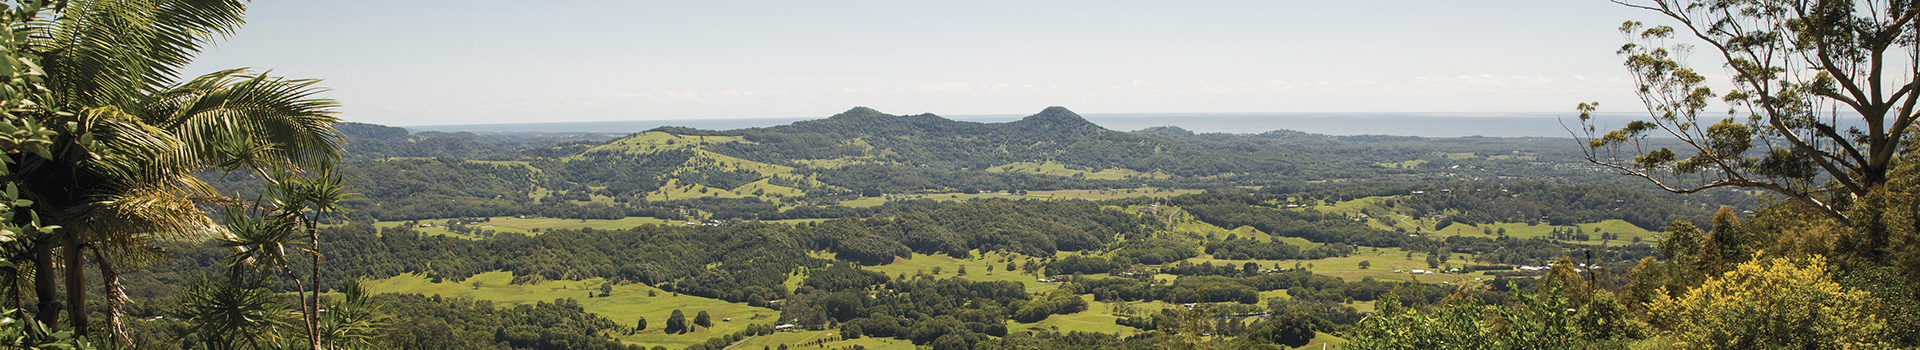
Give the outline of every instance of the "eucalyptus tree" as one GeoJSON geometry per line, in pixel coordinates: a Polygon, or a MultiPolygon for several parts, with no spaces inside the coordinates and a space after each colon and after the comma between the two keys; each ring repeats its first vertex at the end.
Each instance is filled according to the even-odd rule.
{"type": "MultiPolygon", "coordinates": [[[[318,97],[317,81],[276,78],[235,68],[180,82],[180,72],[204,46],[241,26],[246,2],[226,0],[162,1],[112,0],[31,1],[17,0],[5,4],[27,12],[7,18],[13,50],[38,73],[25,90],[43,95],[8,112],[24,125],[38,125],[51,132],[43,152],[7,154],[12,166],[5,179],[19,185],[22,198],[32,201],[30,209],[55,230],[21,237],[31,251],[10,258],[29,262],[41,322],[54,325],[65,310],[75,333],[87,334],[82,248],[92,251],[108,287],[107,301],[120,300],[114,264],[139,264],[165,258],[146,243],[163,237],[200,237],[221,230],[198,206],[226,201],[193,175],[196,171],[231,166],[237,155],[250,155],[249,163],[290,170],[328,166],[339,155],[340,137],[332,128],[334,102],[318,97]],[[65,304],[60,303],[58,281],[65,280],[65,304]],[[56,263],[65,273],[56,278],[56,263]]],[[[118,310],[109,310],[109,324],[118,329],[118,310]]]]}
{"type": "Polygon", "coordinates": [[[1672,27],[1628,21],[1618,29],[1631,41],[1618,50],[1636,81],[1636,91],[1652,121],[1633,121],[1616,130],[1600,130],[1593,113],[1598,103],[1579,104],[1581,130],[1590,162],[1646,179],[1671,192],[1690,193],[1725,187],[1761,189],[1780,194],[1844,224],[1851,224],[1846,203],[1886,184],[1904,137],[1912,137],[1920,86],[1920,45],[1916,45],[1920,4],[1909,0],[1664,0],[1641,1],[1613,0],[1625,6],[1652,11],[1680,24],[1672,27]],[[1707,77],[1688,64],[1693,45],[1669,43],[1683,38],[1706,45],[1712,61],[1723,62],[1728,77],[1723,94],[1715,92],[1707,77]],[[1643,140],[1656,134],[1675,138],[1686,145],[1684,150],[1644,147],[1643,140]],[[1726,107],[1726,116],[1716,116],[1718,107],[1726,107]]]}

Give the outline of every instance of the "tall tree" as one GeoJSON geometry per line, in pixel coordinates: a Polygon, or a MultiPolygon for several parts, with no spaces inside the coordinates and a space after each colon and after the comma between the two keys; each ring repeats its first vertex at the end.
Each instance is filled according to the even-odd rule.
{"type": "Polygon", "coordinates": [[[1618,50],[1637,82],[1636,91],[1653,120],[1629,122],[1622,129],[1602,132],[1592,114],[1598,103],[1578,105],[1588,161],[1649,180],[1670,192],[1689,193],[1724,187],[1766,189],[1804,203],[1843,223],[1850,221],[1845,203],[1886,183],[1896,155],[1920,111],[1920,46],[1913,40],[1920,3],[1909,1],[1790,0],[1655,0],[1648,2],[1613,0],[1621,5],[1653,11],[1679,23],[1679,28],[1628,22],[1619,28],[1632,42],[1618,50]],[[1716,94],[1705,77],[1685,62],[1692,45],[1667,45],[1678,36],[1689,36],[1707,45],[1730,74],[1730,92],[1716,94]],[[1641,142],[1652,134],[1669,134],[1693,150],[1650,149],[1641,142]],[[1724,118],[1710,116],[1717,96],[1729,112],[1724,118]]]}
{"type": "MultiPolygon", "coordinates": [[[[31,9],[23,15],[8,17],[10,35],[20,55],[37,60],[25,68],[42,72],[23,90],[39,94],[34,103],[10,110],[18,125],[40,125],[53,132],[44,152],[8,154],[16,168],[6,175],[44,221],[61,229],[26,237],[32,251],[23,259],[31,261],[35,296],[40,299],[37,319],[52,325],[64,310],[75,333],[87,334],[82,249],[92,250],[108,288],[110,307],[119,308],[115,264],[142,264],[162,257],[146,243],[169,237],[196,237],[216,227],[195,205],[222,200],[192,174],[205,168],[231,168],[236,154],[254,154],[257,162],[281,169],[320,168],[339,156],[339,135],[331,128],[333,101],[316,98],[316,81],[283,79],[229,69],[179,83],[179,73],[206,44],[239,28],[246,2],[230,0],[175,1],[55,0],[48,7],[46,1],[8,1],[9,8],[31,9]],[[65,280],[65,304],[60,303],[58,282],[65,280]],[[61,264],[64,276],[56,276],[55,263],[61,264]]],[[[119,310],[109,310],[109,322],[117,328],[119,310]]],[[[16,223],[28,220],[16,214],[16,223]]]]}

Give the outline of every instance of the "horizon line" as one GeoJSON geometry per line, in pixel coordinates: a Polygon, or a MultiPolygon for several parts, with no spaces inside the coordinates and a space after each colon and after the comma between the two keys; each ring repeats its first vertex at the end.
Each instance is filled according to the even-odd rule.
{"type": "MultiPolygon", "coordinates": [[[[1303,117],[1364,114],[1476,118],[1518,118],[1571,117],[1578,112],[1514,111],[1443,112],[1404,112],[1114,112],[1075,113],[1085,117],[1185,116],[1282,116],[1303,117]]],[[[382,125],[405,128],[438,127],[534,125],[645,122],[696,121],[722,122],[727,121],[756,121],[785,120],[798,121],[826,119],[835,115],[804,117],[797,116],[785,117],[746,117],[634,119],[532,122],[394,125],[342,120],[348,122],[382,125]]],[[[997,113],[983,114],[956,114],[946,115],[928,112],[913,114],[888,114],[901,116],[929,114],[957,121],[968,121],[961,119],[984,118],[1024,117],[1036,114],[997,113]]],[[[1601,115],[1616,116],[1630,114],[1644,114],[1644,112],[1594,112],[1601,115]]]]}

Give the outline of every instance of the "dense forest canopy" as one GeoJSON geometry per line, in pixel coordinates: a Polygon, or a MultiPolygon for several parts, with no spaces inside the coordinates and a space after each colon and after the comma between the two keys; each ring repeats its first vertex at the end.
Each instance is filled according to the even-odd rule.
{"type": "MultiPolygon", "coordinates": [[[[899,116],[858,108],[828,118],[772,127],[717,131],[669,127],[625,136],[414,133],[371,125],[348,125],[349,137],[392,141],[348,146],[346,170],[369,200],[346,203],[355,222],[323,229],[318,246],[332,247],[323,263],[289,262],[327,275],[384,278],[410,275],[464,285],[486,273],[508,272],[515,287],[586,279],[781,311],[776,319],[805,331],[837,331],[843,339],[878,337],[937,347],[1080,341],[1119,347],[1176,342],[1189,331],[1229,335],[1233,345],[1302,344],[1320,333],[1341,336],[1365,327],[1359,302],[1379,310],[1440,304],[1483,285],[1481,300],[1550,295],[1549,271],[1519,269],[1566,265],[1570,256],[1594,272],[1588,288],[1639,288],[1627,273],[1676,255],[1663,235],[1697,226],[1714,231],[1737,224],[1713,220],[1714,213],[1765,209],[1750,192],[1719,191],[1687,197],[1651,191],[1574,161],[1580,151],[1565,139],[1332,136],[1283,131],[1254,134],[1198,134],[1168,126],[1128,132],[1105,130],[1060,107],[1008,123],[958,122],[930,114],[899,116]],[[1421,263],[1430,270],[1487,277],[1474,283],[1439,284],[1325,276],[1303,262],[1421,263]],[[1091,313],[1112,314],[1114,325],[1138,332],[1133,341],[1025,333],[1007,326],[1091,313]],[[505,232],[485,227],[494,218],[550,218],[587,221],[638,218],[666,221],[629,227],[505,232]],[[978,261],[957,271],[877,272],[912,260],[978,261]],[[970,279],[997,270],[1058,286],[1031,293],[1021,282],[970,279]],[[1115,304],[1194,304],[1192,310],[1117,311],[1115,304]],[[1196,322],[1194,314],[1264,315],[1235,322],[1196,322]],[[1111,192],[1113,199],[1071,199],[1054,195],[1111,192]],[[1637,232],[1601,232],[1599,222],[1620,222],[1637,232]],[[425,140],[463,147],[402,149],[425,140]],[[1192,231],[1192,225],[1232,230],[1233,234],[1192,231]]],[[[413,327],[384,339],[385,344],[479,344],[530,349],[603,346],[666,323],[666,335],[694,332],[697,309],[680,318],[654,319],[652,326],[581,319],[585,323],[518,326],[539,320],[483,315],[404,318],[454,330],[454,336],[428,336],[413,327]]],[[[221,266],[218,246],[185,242],[167,249],[184,258],[129,283],[150,290],[134,295],[138,304],[169,303],[174,285],[221,266]]],[[[225,192],[254,193],[264,186],[257,175],[222,174],[209,180],[225,192]]],[[[695,342],[689,348],[718,349],[773,330],[759,325],[695,342]]],[[[410,302],[460,313],[479,312],[472,300],[427,297],[410,302]]],[[[573,299],[525,305],[567,313],[573,299]]],[[[165,309],[136,308],[133,317],[163,316],[165,309]]],[[[161,323],[140,331],[160,335],[180,323],[161,323]]],[[[266,287],[297,292],[287,280],[266,287]]]]}
{"type": "MultiPolygon", "coordinates": [[[[1343,335],[1369,328],[1355,302],[1418,308],[1471,292],[1461,286],[1331,277],[1306,266],[1259,262],[1377,259],[1384,248],[1435,269],[1487,275],[1482,293],[1533,298],[1556,292],[1539,282],[1553,274],[1518,267],[1564,264],[1569,256],[1608,276],[1586,288],[1641,288],[1626,273],[1677,255],[1664,240],[1630,240],[1581,226],[1611,220],[1658,235],[1695,227],[1718,230],[1738,224],[1712,220],[1713,212],[1763,209],[1750,193],[1730,191],[1683,197],[1633,188],[1592,169],[1549,159],[1578,153],[1577,148],[1549,146],[1564,139],[1345,137],[1280,131],[1258,134],[1196,134],[1168,126],[1128,133],[1105,130],[1059,107],[1009,124],[957,122],[931,115],[894,116],[860,108],[830,118],[774,127],[721,131],[669,128],[603,140],[582,136],[423,135],[365,125],[349,127],[357,137],[490,145],[485,160],[447,156],[365,157],[344,167],[369,201],[349,202],[355,222],[324,229],[318,245],[332,248],[323,262],[289,261],[294,268],[315,268],[323,275],[383,278],[413,274],[449,284],[496,271],[510,272],[512,286],[597,279],[610,285],[637,284],[671,293],[779,310],[778,320],[805,330],[835,330],[843,337],[878,337],[937,347],[1088,343],[1111,348],[1175,342],[1191,328],[1229,336],[1233,345],[1302,344],[1314,334],[1343,335]],[[1115,325],[1143,333],[1124,340],[1023,333],[1007,326],[1093,312],[1113,313],[1115,325]],[[502,216],[603,220],[637,218],[720,224],[649,224],[617,229],[550,229],[529,235],[478,228],[502,216]],[[985,260],[971,270],[1029,274],[1059,287],[1029,294],[1020,283],[969,280],[967,269],[891,275],[877,270],[913,259],[985,260]],[[1202,192],[1094,200],[1025,196],[1028,192],[1063,191],[1152,194],[1168,189],[1199,188],[1202,192]],[[1097,311],[1095,305],[1154,303],[1207,305],[1190,310],[1097,311]],[[1246,322],[1195,322],[1193,313],[1261,315],[1246,322]],[[1234,229],[1248,234],[1201,234],[1176,228],[1194,225],[1234,229]],[[1544,228],[1548,233],[1510,236],[1502,225],[1544,228]],[[1004,199],[952,200],[996,192],[1004,199]],[[445,229],[465,236],[429,234],[421,229],[445,229]]],[[[389,332],[381,344],[485,344],[497,348],[532,349],[614,346],[627,336],[666,323],[671,335],[699,329],[692,309],[681,319],[654,319],[650,327],[585,313],[564,324],[509,315],[583,313],[570,299],[512,306],[529,310],[487,315],[484,301],[416,295],[386,295],[379,298],[437,312],[389,318],[428,325],[389,332]]],[[[216,245],[182,242],[167,248],[177,259],[127,283],[143,290],[131,295],[138,305],[167,304],[202,271],[219,270],[224,252],[216,245]]],[[[689,348],[716,349],[776,330],[756,326],[693,343],[689,348]]],[[[225,192],[247,193],[263,188],[258,175],[209,176],[225,192]]],[[[175,321],[135,327],[142,340],[166,344],[156,336],[188,325],[175,321]]],[[[128,312],[133,317],[167,316],[165,308],[141,307],[128,312]]],[[[298,291],[289,281],[275,281],[268,289],[298,291]]]]}

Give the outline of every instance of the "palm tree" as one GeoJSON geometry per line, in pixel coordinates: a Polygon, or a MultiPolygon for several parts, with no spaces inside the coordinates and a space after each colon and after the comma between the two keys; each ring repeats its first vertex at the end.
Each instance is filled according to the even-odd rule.
{"type": "MultiPolygon", "coordinates": [[[[40,322],[57,324],[61,310],[68,310],[75,333],[87,334],[81,249],[90,249],[108,285],[109,301],[118,296],[113,264],[140,264],[162,258],[145,243],[164,237],[202,237],[220,229],[198,209],[198,204],[226,202],[192,174],[212,167],[233,170],[238,161],[252,168],[293,170],[328,166],[339,155],[340,137],[332,128],[334,102],[314,97],[322,91],[313,81],[276,78],[239,69],[220,71],[176,84],[178,73],[206,44],[239,28],[247,4],[236,0],[143,1],[137,0],[70,0],[39,7],[40,1],[21,0],[25,16],[7,16],[9,30],[24,41],[15,43],[20,54],[37,59],[43,81],[29,86],[33,103],[11,113],[55,132],[45,150],[7,155],[15,168],[5,175],[7,182],[20,184],[22,197],[32,200],[31,210],[59,231],[25,236],[40,322]],[[55,263],[64,265],[66,305],[59,303],[55,263]]],[[[112,310],[108,324],[118,324],[118,310],[112,310]]]]}

